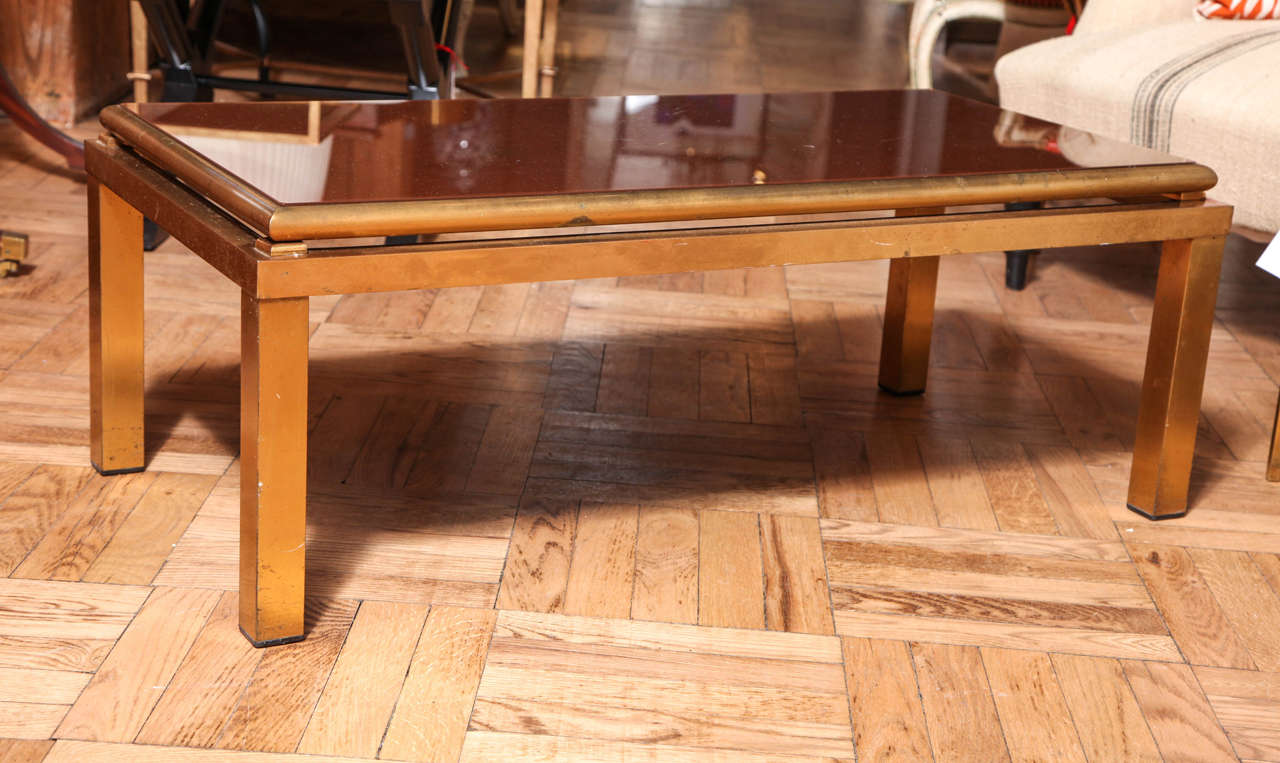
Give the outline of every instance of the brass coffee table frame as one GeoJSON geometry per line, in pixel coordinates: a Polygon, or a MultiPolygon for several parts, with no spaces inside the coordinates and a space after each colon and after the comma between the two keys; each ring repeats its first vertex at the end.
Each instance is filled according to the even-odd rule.
{"type": "Polygon", "coordinates": [[[242,289],[240,625],[247,638],[259,647],[303,638],[307,432],[308,300],[309,296],[877,259],[891,259],[879,382],[888,392],[921,393],[925,386],[939,257],[954,254],[1154,241],[1163,241],[1128,496],[1129,508],[1156,520],[1184,514],[1224,243],[1233,211],[1202,196],[1217,180],[1209,169],[1189,163],[1143,167],[708,189],[687,189],[459,200],[287,205],[274,201],[118,106],[102,114],[108,133],[86,146],[89,184],[91,395],[91,458],[103,475],[144,470],[143,403],[143,215],[151,218],[242,289]],[[892,210],[896,217],[825,222],[790,222],[676,230],[653,229],[459,242],[307,250],[304,240],[419,233],[759,217],[860,210],[892,210]],[[1117,199],[1116,204],[1001,212],[943,212],[947,206],[1096,197],[1117,199]]]}

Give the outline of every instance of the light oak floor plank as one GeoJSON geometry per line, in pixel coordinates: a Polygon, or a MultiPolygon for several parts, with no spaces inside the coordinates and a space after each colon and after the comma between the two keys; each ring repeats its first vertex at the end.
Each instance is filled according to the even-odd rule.
{"type": "Polygon", "coordinates": [[[122,476],[113,480],[101,482],[99,490],[85,490],[53,526],[12,574],[17,577],[75,581],[80,580],[158,477],[153,471],[122,476]]]}
{"type": "Polygon", "coordinates": [[[1142,575],[1174,638],[1191,664],[1225,667],[1252,668],[1256,667],[1245,645],[1228,620],[1206,584],[1189,552],[1176,546],[1160,546],[1148,544],[1133,544],[1131,548],[1137,568],[1142,575]]]}
{"type": "Polygon", "coordinates": [[[201,763],[223,761],[230,763],[353,763],[364,758],[233,751],[190,748],[101,743],[58,740],[45,759],[46,763],[112,763],[122,760],[128,760],[140,763],[201,763]]]}
{"type": "Polygon", "coordinates": [[[58,670],[47,670],[31,668],[0,668],[0,701],[58,705],[69,705],[74,702],[89,680],[90,675],[81,672],[58,670]]]}
{"type": "Polygon", "coordinates": [[[771,515],[761,517],[761,537],[763,557],[766,626],[774,630],[795,631],[830,635],[834,633],[830,612],[826,572],[817,518],[771,515]]]}
{"type": "Polygon", "coordinates": [[[932,438],[918,438],[919,449],[938,516],[940,526],[982,530],[997,530],[998,524],[969,442],[964,440],[932,438]]]}
{"type": "Polygon", "coordinates": [[[0,737],[33,740],[44,740],[52,737],[59,723],[67,713],[69,706],[64,704],[58,704],[0,701],[0,737]]]}
{"type": "Polygon", "coordinates": [[[500,611],[494,637],[531,640],[536,639],[562,643],[568,647],[589,647],[618,644],[633,647],[679,652],[695,652],[749,658],[809,661],[823,663],[837,663],[841,661],[840,641],[833,637],[754,630],[579,617],[560,617],[535,613],[500,611]]]}
{"type": "Polygon", "coordinates": [[[54,744],[52,740],[36,740],[0,739],[0,760],[10,761],[12,763],[40,763],[54,744]]]}
{"type": "Polygon", "coordinates": [[[139,611],[99,670],[58,727],[57,738],[96,741],[130,742],[137,736],[218,604],[219,592],[209,590],[157,588],[139,611]]]}
{"type": "Polygon", "coordinates": [[[874,639],[844,638],[842,642],[858,759],[914,761],[929,759],[932,755],[926,724],[910,650],[905,642],[874,639]]]}
{"type": "Polygon", "coordinates": [[[867,448],[880,522],[933,526],[938,523],[915,438],[901,433],[875,433],[867,437],[867,448]]]}
{"type": "Polygon", "coordinates": [[[239,632],[238,596],[234,591],[223,594],[207,622],[134,741],[143,745],[210,747],[219,739],[230,715],[264,655],[264,650],[254,648],[239,632]]]}
{"type": "Polygon", "coordinates": [[[584,501],[580,506],[573,552],[566,589],[564,610],[566,614],[607,617],[625,617],[629,614],[634,587],[635,554],[639,513],[637,506],[602,504],[584,501]]]}
{"type": "Polygon", "coordinates": [[[744,628],[765,628],[763,568],[759,516],[752,514],[733,512],[704,511],[699,514],[699,625],[744,628]]]}
{"type": "Polygon", "coordinates": [[[263,655],[215,744],[217,748],[289,753],[296,749],[349,631],[357,609],[357,601],[308,601],[306,640],[271,648],[263,655]]]}
{"type": "Polygon", "coordinates": [[[872,638],[892,638],[905,633],[920,641],[943,644],[958,644],[1060,652],[1122,658],[1173,661],[1180,660],[1181,656],[1174,641],[1166,636],[1125,633],[1089,629],[985,622],[941,617],[927,617],[841,611],[835,613],[836,632],[843,636],[858,636],[872,638]]]}
{"type": "Polygon", "coordinates": [[[73,498],[95,481],[92,469],[85,466],[67,466],[20,464],[9,464],[20,469],[13,476],[26,472],[28,476],[10,487],[6,498],[0,508],[0,568],[0,572],[7,576],[17,567],[53,524],[68,508],[73,498]]]}
{"type": "Polygon", "coordinates": [[[939,760],[967,760],[1006,761],[1010,759],[1001,730],[1000,722],[979,651],[974,647],[913,643],[911,647],[922,702],[935,758],[939,760]]]}
{"type": "Polygon", "coordinates": [[[379,753],[383,759],[424,761],[456,760],[461,753],[465,734],[484,666],[489,639],[496,623],[496,611],[437,606],[429,614],[379,753]]]}
{"type": "Polygon", "coordinates": [[[217,480],[212,475],[188,475],[173,473],[162,473],[84,574],[83,580],[93,582],[141,584],[150,583],[217,480]]]}
{"type": "Polygon", "coordinates": [[[981,655],[1010,755],[1013,760],[1034,760],[1045,759],[1084,762],[1085,756],[1049,654],[992,648],[982,648],[981,655]]]}
{"type": "Polygon", "coordinates": [[[498,608],[554,612],[563,611],[578,518],[578,502],[549,499],[525,498],[522,503],[517,516],[497,601],[498,608]]]}
{"type": "Polygon", "coordinates": [[[471,731],[467,735],[460,759],[461,763],[484,763],[498,759],[519,761],[592,760],[616,760],[643,763],[768,763],[773,760],[782,763],[819,763],[833,759],[804,756],[782,755],[776,753],[756,754],[740,750],[702,749],[641,742],[622,742],[606,740],[485,731],[471,731]]]}
{"type": "Polygon", "coordinates": [[[630,615],[633,619],[671,622],[696,623],[698,611],[698,572],[699,520],[696,512],[688,509],[654,507],[641,509],[637,529],[635,582],[630,615]]]}
{"type": "Polygon", "coordinates": [[[1141,710],[1130,688],[1120,664],[1117,660],[1053,653],[1051,660],[1088,760],[1101,760],[1111,758],[1127,760],[1158,761],[1161,757],[1141,710]]]}
{"type": "Polygon", "coordinates": [[[1195,668],[1195,675],[1207,697],[1212,708],[1236,751],[1242,758],[1272,760],[1280,757],[1280,729],[1275,719],[1280,716],[1280,673],[1237,670],[1221,668],[1195,668]]]}
{"type": "Polygon", "coordinates": [[[365,602],[361,606],[298,747],[299,753],[370,758],[376,755],[391,717],[427,615],[427,606],[380,602],[365,602]]]}
{"type": "Polygon", "coordinates": [[[1130,661],[1124,661],[1125,674],[1156,742],[1166,760],[1231,760],[1234,752],[1189,666],[1181,664],[1130,661]]]}
{"type": "MultiPolygon", "coordinates": [[[[152,592],[144,587],[27,580],[9,578],[0,580],[0,639],[59,639],[116,640],[125,629],[152,592]]],[[[7,642],[16,646],[18,642],[12,640],[7,642]]]]}
{"type": "Polygon", "coordinates": [[[1200,574],[1222,609],[1227,621],[1243,643],[1259,670],[1280,673],[1280,631],[1271,626],[1280,621],[1280,594],[1271,588],[1263,574],[1246,552],[1194,548],[1188,550],[1200,574]]]}

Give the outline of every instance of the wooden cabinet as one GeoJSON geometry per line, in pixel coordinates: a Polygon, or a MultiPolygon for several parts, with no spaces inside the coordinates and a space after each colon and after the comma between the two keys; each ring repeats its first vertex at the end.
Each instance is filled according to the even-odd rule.
{"type": "Polygon", "coordinates": [[[37,112],[55,125],[66,126],[120,96],[129,88],[125,75],[129,61],[129,8],[127,0],[0,0],[0,60],[17,87],[37,112]]]}

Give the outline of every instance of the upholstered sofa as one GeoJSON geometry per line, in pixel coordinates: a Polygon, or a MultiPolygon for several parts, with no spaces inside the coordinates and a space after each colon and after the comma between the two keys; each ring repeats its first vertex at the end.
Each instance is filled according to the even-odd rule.
{"type": "Polygon", "coordinates": [[[1072,35],[1053,38],[1011,52],[998,60],[995,71],[1002,107],[1163,151],[1205,164],[1219,173],[1219,184],[1208,195],[1236,207],[1235,223],[1263,231],[1280,231],[1280,20],[1204,20],[1194,15],[1194,0],[1089,0],[1072,35]]]}
{"type": "MultiPolygon", "coordinates": [[[[998,60],[995,71],[1002,107],[1202,162],[1219,173],[1219,184],[1208,195],[1235,206],[1235,223],[1265,232],[1280,230],[1280,20],[1205,20],[1194,16],[1194,0],[1090,0],[1072,35],[1050,39],[1011,52],[998,60]]],[[[1280,403],[1267,468],[1267,479],[1280,481],[1280,403]]]]}

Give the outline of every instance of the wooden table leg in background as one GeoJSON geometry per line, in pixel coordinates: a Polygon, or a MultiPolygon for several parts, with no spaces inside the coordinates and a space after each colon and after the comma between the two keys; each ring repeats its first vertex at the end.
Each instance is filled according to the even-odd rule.
{"type": "Polygon", "coordinates": [[[526,0],[525,9],[524,45],[522,63],[522,84],[521,97],[530,98],[538,96],[538,70],[543,14],[543,0],[526,0]]]}
{"type": "MultiPolygon", "coordinates": [[[[885,311],[879,372],[879,387],[894,395],[910,395],[924,393],[927,379],[937,280],[940,258],[936,256],[898,258],[891,260],[885,311]]],[[[902,217],[942,214],[940,208],[899,209],[895,216],[902,217]]]]}
{"type": "Polygon", "coordinates": [[[1267,464],[1266,477],[1269,481],[1280,481],[1280,399],[1278,399],[1274,427],[1273,425],[1272,441],[1267,464]]]}
{"type": "Polygon", "coordinates": [[[545,0],[542,15],[542,28],[538,48],[538,96],[546,98],[553,95],[555,77],[557,73],[554,59],[558,26],[559,0],[545,0]]]}
{"type": "Polygon", "coordinates": [[[1128,496],[1128,508],[1153,519],[1173,518],[1186,513],[1192,463],[1225,237],[1218,236],[1195,239],[1167,241],[1163,245],[1145,368],[1128,496]]]}
{"type": "Polygon", "coordinates": [[[556,71],[554,60],[558,24],[559,0],[526,0],[521,95],[525,98],[553,96],[556,71]]]}
{"type": "Polygon", "coordinates": [[[127,75],[132,82],[135,103],[143,103],[148,101],[150,75],[149,70],[149,56],[150,52],[146,17],[139,0],[129,0],[130,10],[131,50],[132,71],[127,75]]]}
{"type": "Polygon", "coordinates": [[[300,640],[304,632],[305,537],[307,445],[308,298],[261,300],[245,293],[242,298],[240,588],[240,629],[253,644],[260,647],[300,640]]]}
{"type": "Polygon", "coordinates": [[[140,471],[145,469],[143,404],[144,371],[143,344],[143,226],[141,213],[92,177],[88,178],[90,349],[90,458],[95,468],[104,475],[140,471]]]}

